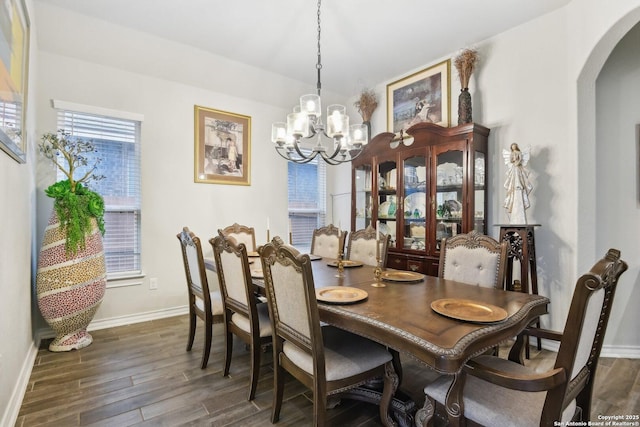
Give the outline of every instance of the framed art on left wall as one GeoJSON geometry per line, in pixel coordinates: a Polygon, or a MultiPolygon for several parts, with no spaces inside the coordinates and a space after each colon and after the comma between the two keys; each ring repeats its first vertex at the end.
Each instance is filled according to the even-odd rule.
{"type": "Polygon", "coordinates": [[[250,185],[251,139],[251,117],[244,115],[208,108],[195,105],[195,182],[204,183],[250,185]]]}
{"type": "Polygon", "coordinates": [[[26,162],[26,144],[27,140],[25,122],[27,94],[30,22],[24,0],[2,0],[0,4],[0,148],[21,164],[26,162]]]}

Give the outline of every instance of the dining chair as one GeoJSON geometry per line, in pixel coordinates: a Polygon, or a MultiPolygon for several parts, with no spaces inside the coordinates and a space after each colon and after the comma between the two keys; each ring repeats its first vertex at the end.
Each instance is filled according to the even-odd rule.
{"type": "Polygon", "coordinates": [[[205,341],[201,364],[202,369],[206,368],[210,354],[213,324],[223,322],[223,307],[220,292],[210,290],[206,274],[200,239],[185,226],[177,236],[180,243],[188,290],[189,308],[189,336],[186,350],[191,351],[195,337],[196,327],[196,316],[204,322],[205,330],[205,341]]]}
{"type": "Polygon", "coordinates": [[[285,371],[289,373],[313,392],[313,426],[324,426],[327,397],[350,389],[374,378],[384,377],[383,395],[379,410],[382,422],[386,425],[392,424],[388,408],[397,385],[397,377],[393,369],[392,357],[385,347],[368,339],[329,325],[321,326],[310,257],[306,254],[301,254],[294,248],[277,237],[259,249],[263,268],[273,334],[274,387],[272,414],[272,423],[278,422],[283,399],[285,371]]]}
{"type": "Polygon", "coordinates": [[[388,248],[391,235],[380,233],[378,241],[376,229],[369,225],[367,228],[355,231],[349,234],[346,259],[354,261],[359,261],[367,265],[376,266],[378,251],[382,267],[386,266],[388,248]]]}
{"type": "Polygon", "coordinates": [[[256,248],[255,232],[254,228],[243,225],[238,224],[237,222],[232,225],[218,230],[218,233],[226,237],[230,236],[234,238],[238,244],[243,243],[246,247],[248,252],[255,252],[257,247],[256,248]]]}
{"type": "MultiPolygon", "coordinates": [[[[589,271],[577,280],[563,333],[536,328],[527,328],[526,334],[560,342],[553,370],[541,373],[522,364],[525,339],[525,334],[519,335],[509,354],[509,360],[483,355],[469,361],[463,368],[466,378],[462,392],[464,408],[464,415],[467,419],[484,426],[542,426],[565,425],[570,421],[589,420],[595,373],[619,277],[629,267],[620,257],[620,251],[611,248],[589,271]]],[[[441,406],[445,400],[451,381],[450,377],[443,376],[426,386],[424,390],[427,396],[424,407],[416,414],[417,425],[425,425],[433,415],[437,403],[441,406]]]]}
{"type": "Polygon", "coordinates": [[[335,259],[344,254],[344,249],[347,232],[346,230],[341,231],[340,229],[331,224],[330,225],[318,228],[313,231],[310,253],[325,258],[330,258],[335,259]]]}
{"type": "Polygon", "coordinates": [[[469,233],[442,239],[439,266],[439,277],[450,280],[487,287],[502,288],[506,271],[508,243],[504,241],[499,242],[491,237],[479,233],[474,230],[469,233]]]}
{"type": "Polygon", "coordinates": [[[252,278],[249,261],[247,254],[247,248],[244,243],[237,243],[233,237],[216,236],[208,241],[212,246],[217,269],[217,273],[222,297],[225,331],[225,356],[223,376],[228,376],[231,362],[234,335],[249,345],[251,354],[249,395],[248,400],[254,400],[259,375],[262,347],[270,343],[272,332],[267,303],[259,303],[253,289],[252,278]]]}

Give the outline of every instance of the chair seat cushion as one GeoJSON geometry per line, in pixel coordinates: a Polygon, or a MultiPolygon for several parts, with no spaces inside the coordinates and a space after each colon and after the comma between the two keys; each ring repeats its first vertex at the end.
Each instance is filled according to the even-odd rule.
{"type": "MultiPolygon", "coordinates": [[[[268,306],[266,303],[258,303],[256,307],[257,307],[258,316],[260,333],[260,337],[264,337],[272,335],[272,331],[270,319],[269,317],[268,306]]],[[[238,313],[234,313],[231,318],[231,321],[244,331],[250,334],[250,322],[248,317],[242,314],[238,313]]]]}
{"type": "MultiPolygon", "coordinates": [[[[526,392],[504,388],[467,374],[464,389],[464,417],[485,426],[516,426],[539,426],[543,407],[547,392],[526,392]]],[[[476,360],[485,365],[504,372],[518,374],[532,374],[537,373],[532,369],[510,361],[493,356],[479,356],[476,360]]],[[[441,376],[424,388],[425,394],[441,404],[444,404],[447,392],[452,380],[453,376],[441,376]]],[[[562,419],[563,425],[570,421],[575,411],[576,403],[574,399],[563,412],[562,419]]]]}
{"type": "MultiPolygon", "coordinates": [[[[385,347],[368,339],[331,326],[322,327],[324,346],[326,377],[329,382],[353,376],[375,368],[391,360],[392,356],[385,347]]],[[[283,351],[290,360],[309,374],[313,375],[313,358],[293,344],[285,341],[283,345],[283,351]]]]}
{"type": "MultiPolygon", "coordinates": [[[[210,292],[211,305],[212,313],[214,316],[223,314],[223,308],[221,295],[219,291],[210,292]]],[[[204,301],[200,298],[196,297],[195,300],[196,307],[202,311],[204,311],[204,301]]]]}

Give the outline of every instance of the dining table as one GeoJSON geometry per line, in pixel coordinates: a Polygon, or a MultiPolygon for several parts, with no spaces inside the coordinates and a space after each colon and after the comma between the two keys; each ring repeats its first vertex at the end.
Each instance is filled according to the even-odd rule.
{"type": "MultiPolygon", "coordinates": [[[[371,339],[396,351],[413,356],[439,373],[453,376],[453,383],[448,393],[445,405],[450,426],[461,426],[465,424],[462,395],[465,379],[464,364],[470,359],[516,336],[537,318],[547,313],[548,298],[538,295],[477,286],[401,270],[383,269],[376,280],[376,267],[346,260],[342,261],[342,268],[338,268],[338,259],[313,257],[312,270],[321,321],[371,339]]],[[[251,265],[253,283],[259,289],[264,289],[261,264],[258,257],[251,265]]],[[[411,424],[405,413],[399,424],[411,424]]]]}

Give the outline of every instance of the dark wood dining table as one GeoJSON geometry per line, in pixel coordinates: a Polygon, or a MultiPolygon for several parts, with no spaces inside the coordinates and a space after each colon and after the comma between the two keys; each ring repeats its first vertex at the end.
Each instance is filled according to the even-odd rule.
{"type": "MultiPolygon", "coordinates": [[[[440,373],[455,376],[446,401],[446,408],[451,426],[464,425],[462,394],[465,377],[462,367],[469,359],[515,336],[534,320],[547,312],[548,299],[542,296],[475,286],[425,275],[421,281],[383,281],[385,287],[374,287],[374,267],[367,265],[343,269],[342,277],[337,277],[338,269],[334,266],[335,260],[323,258],[312,262],[314,283],[317,290],[329,286],[353,287],[365,291],[368,295],[366,299],[349,304],[318,303],[321,321],[371,339],[402,353],[408,353],[440,373]],[[461,320],[440,314],[432,309],[431,303],[441,299],[464,299],[501,308],[508,314],[504,320],[486,323],[461,320]]],[[[259,287],[264,287],[264,281],[256,276],[253,283],[259,287]]],[[[257,270],[262,269],[258,257],[251,268],[257,270]]]]}

